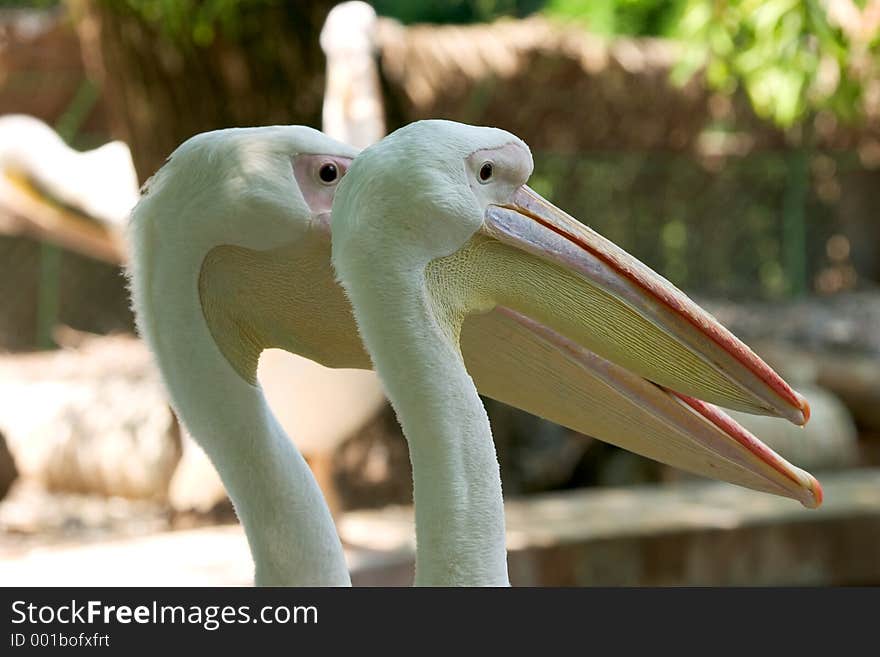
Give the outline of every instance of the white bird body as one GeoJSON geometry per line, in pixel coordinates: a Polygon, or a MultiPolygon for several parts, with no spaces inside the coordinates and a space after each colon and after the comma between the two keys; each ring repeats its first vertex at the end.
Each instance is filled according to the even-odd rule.
{"type": "MultiPolygon", "coordinates": [[[[536,195],[524,185],[533,168],[528,146],[508,132],[441,121],[424,121],[404,127],[360,154],[339,186],[332,211],[332,262],[350,299],[362,337],[408,438],[413,468],[417,542],[416,583],[431,585],[507,585],[501,484],[488,420],[470,376],[467,325],[474,317],[494,318],[498,347],[493,357],[504,360],[505,337],[499,315],[518,325],[517,342],[530,332],[532,343],[518,353],[568,354],[579,395],[565,398],[565,387],[546,391],[520,374],[505,389],[523,388],[515,403],[546,417],[568,403],[568,425],[637,452],[692,471],[794,498],[811,507],[821,503],[821,488],[812,476],[790,465],[713,406],[657,386],[648,380],[726,405],[807,422],[808,404],[747,348],[664,279],[536,195]]],[[[475,359],[474,378],[479,385],[492,366],[475,359]]]]}
{"type": "Polygon", "coordinates": [[[324,131],[336,138],[360,148],[368,146],[385,136],[385,125],[381,86],[377,64],[375,60],[377,15],[373,7],[365,2],[355,1],[341,3],[333,7],[328,14],[320,35],[320,44],[326,56],[326,83],[322,122],[324,131]]]}

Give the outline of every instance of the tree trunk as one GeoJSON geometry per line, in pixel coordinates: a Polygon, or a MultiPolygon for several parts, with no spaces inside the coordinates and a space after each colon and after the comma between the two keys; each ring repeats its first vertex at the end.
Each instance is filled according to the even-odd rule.
{"type": "Polygon", "coordinates": [[[132,149],[136,167],[141,181],[150,176],[182,141],[199,132],[227,127],[298,123],[320,127],[324,77],[324,58],[318,42],[319,30],[335,0],[318,0],[307,3],[279,3],[271,5],[243,3],[236,11],[234,32],[217,27],[214,38],[204,47],[168,32],[161,22],[148,22],[125,2],[114,0],[69,0],[90,76],[101,85],[107,102],[114,136],[126,141],[132,149]]]}

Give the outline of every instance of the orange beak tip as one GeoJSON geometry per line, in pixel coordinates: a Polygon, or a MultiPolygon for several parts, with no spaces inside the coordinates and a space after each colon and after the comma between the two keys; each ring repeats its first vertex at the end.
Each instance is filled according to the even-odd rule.
{"type": "Polygon", "coordinates": [[[824,495],[822,487],[819,481],[811,475],[809,475],[809,488],[812,494],[812,500],[804,501],[803,503],[806,508],[814,509],[820,507],[824,499],[824,495]]]}
{"type": "Polygon", "coordinates": [[[803,415],[803,421],[800,426],[804,426],[808,423],[811,416],[811,411],[810,406],[807,400],[799,393],[795,392],[796,397],[797,399],[798,405],[803,415]]]}

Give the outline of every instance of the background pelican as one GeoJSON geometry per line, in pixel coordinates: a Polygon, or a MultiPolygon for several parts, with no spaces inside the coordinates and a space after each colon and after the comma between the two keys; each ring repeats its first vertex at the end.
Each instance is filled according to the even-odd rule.
{"type": "Polygon", "coordinates": [[[128,215],[138,198],[138,183],[129,149],[123,142],[113,141],[93,150],[81,152],[70,148],[53,129],[38,119],[23,115],[0,116],[0,209],[4,209],[20,223],[19,230],[50,239],[76,251],[116,264],[122,260],[123,252],[121,233],[128,215]]]}
{"type": "MultiPolygon", "coordinates": [[[[138,200],[138,182],[129,148],[119,140],[88,151],[73,150],[49,125],[28,115],[0,116],[0,232],[26,232],[115,265],[124,265],[128,257],[123,235],[128,216],[138,200]]],[[[385,405],[385,397],[372,371],[330,370],[292,353],[270,348],[261,356],[257,375],[268,401],[285,431],[296,436],[297,447],[306,457],[332,511],[339,511],[332,475],[334,449],[362,429],[385,405]],[[326,413],[327,399],[334,399],[338,407],[331,413],[326,413]]],[[[207,511],[226,497],[224,490],[203,452],[185,438],[179,460],[176,442],[162,451],[164,464],[173,474],[154,477],[154,495],[165,494],[166,487],[174,509],[207,511]]],[[[31,403],[39,405],[44,399],[14,381],[11,391],[26,402],[9,406],[16,409],[5,428],[22,445],[35,432],[35,424],[47,416],[26,411],[31,403]]],[[[84,455],[79,461],[83,476],[71,476],[77,469],[66,467],[64,480],[84,489],[106,492],[106,480],[84,455]]],[[[147,489],[132,472],[130,460],[104,465],[127,490],[147,489]]],[[[372,141],[382,135],[354,130],[345,134],[372,141]]],[[[329,127],[339,133],[344,125],[360,125],[343,116],[343,122],[329,127]]],[[[348,35],[337,26],[334,40],[341,43],[348,35]]],[[[328,103],[339,96],[339,90],[328,91],[328,103]]],[[[84,449],[92,450],[95,444],[89,440],[84,449]]],[[[59,455],[53,442],[47,449],[59,455]]]]}
{"type": "MultiPolygon", "coordinates": [[[[501,484],[488,420],[471,379],[458,344],[467,315],[504,316],[576,358],[582,370],[581,390],[595,391],[596,406],[577,407],[582,428],[596,417],[591,433],[652,457],[698,472],[797,499],[810,508],[821,503],[821,489],[814,477],[790,465],[713,406],[687,396],[667,393],[645,379],[728,406],[787,418],[801,425],[809,418],[809,406],[758,357],[673,286],[627,254],[555,208],[524,185],[534,167],[528,147],[509,132],[429,120],[407,126],[361,153],[340,185],[332,212],[333,263],[353,305],[359,329],[408,438],[413,468],[417,542],[416,583],[507,585],[507,574],[501,484]],[[584,351],[584,346],[625,366],[628,373],[584,351]],[[601,394],[610,387],[619,392],[616,399],[601,394]],[[649,415],[654,424],[632,421],[649,415]],[[671,439],[669,424],[679,429],[671,439]]],[[[563,390],[544,390],[539,399],[565,394],[563,390]]]]}
{"type": "MultiPolygon", "coordinates": [[[[217,468],[244,527],[255,562],[257,584],[348,585],[350,580],[341,546],[326,503],[307,465],[271,413],[256,377],[258,357],[265,347],[281,347],[320,360],[345,359],[344,344],[336,345],[330,358],[321,358],[320,344],[302,344],[289,322],[320,323],[312,305],[332,310],[333,296],[322,294],[319,283],[308,273],[328,269],[327,249],[313,248],[322,224],[327,222],[333,191],[355,150],[307,127],[277,127],[256,129],[234,129],[199,135],[184,143],[148,184],[131,218],[131,290],[139,331],[154,353],[176,411],[217,468]]],[[[323,326],[332,345],[333,325],[323,326]]]]}

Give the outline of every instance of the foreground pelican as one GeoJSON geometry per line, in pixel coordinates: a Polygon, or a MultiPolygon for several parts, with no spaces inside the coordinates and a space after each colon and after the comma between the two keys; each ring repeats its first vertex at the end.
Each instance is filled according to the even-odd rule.
{"type": "Polygon", "coordinates": [[[333,264],[353,306],[359,329],[408,439],[413,469],[417,540],[416,581],[420,584],[507,585],[507,573],[501,483],[488,420],[466,366],[482,391],[502,389],[519,406],[650,457],[705,475],[794,498],[811,508],[821,503],[821,488],[811,475],[790,465],[715,407],[688,395],[755,413],[778,415],[803,425],[809,417],[809,405],[744,345],[673,286],[632,257],[564,214],[525,186],[534,164],[526,144],[506,131],[427,120],[405,127],[360,154],[339,186],[332,212],[333,264]],[[550,366],[534,378],[535,351],[570,358],[566,372],[551,373],[550,366]],[[479,354],[471,351],[475,326],[495,321],[495,345],[479,354]],[[557,385],[571,372],[577,372],[577,397],[557,385]],[[507,381],[491,380],[486,371],[507,370],[507,381]],[[521,363],[488,363],[510,357],[521,363]]]}

